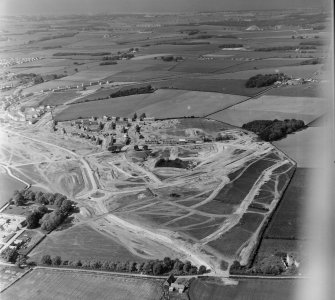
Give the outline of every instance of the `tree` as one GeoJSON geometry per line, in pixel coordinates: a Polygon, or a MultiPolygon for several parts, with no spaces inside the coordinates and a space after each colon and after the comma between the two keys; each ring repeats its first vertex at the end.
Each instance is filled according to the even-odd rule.
{"type": "Polygon", "coordinates": [[[176,259],[174,264],[173,269],[177,271],[182,271],[184,266],[184,263],[178,259],[176,259]]]}
{"type": "Polygon", "coordinates": [[[169,258],[171,257],[165,257],[163,260],[164,265],[164,269],[167,271],[170,271],[172,269],[173,265],[173,263],[171,259],[169,258]]]}
{"type": "Polygon", "coordinates": [[[161,262],[157,262],[155,263],[154,264],[152,269],[153,271],[153,275],[158,276],[156,275],[161,275],[163,272],[163,264],[161,262]]]}
{"type": "Polygon", "coordinates": [[[27,215],[26,220],[27,224],[27,228],[29,229],[33,229],[38,227],[39,225],[39,221],[41,217],[39,212],[35,211],[37,212],[33,212],[27,215]]]}
{"type": "Polygon", "coordinates": [[[134,272],[136,269],[136,263],[134,262],[129,262],[128,268],[129,272],[134,272]]]}
{"type": "Polygon", "coordinates": [[[201,265],[198,270],[198,274],[201,274],[199,275],[206,273],[207,271],[206,267],[203,265],[201,265]]]}
{"type": "Polygon", "coordinates": [[[73,266],[77,267],[81,267],[82,265],[81,261],[80,260],[76,260],[73,262],[73,266]]]}
{"type": "Polygon", "coordinates": [[[109,262],[108,261],[104,261],[101,266],[101,269],[105,270],[109,270],[109,262]]]}
{"type": "Polygon", "coordinates": [[[55,196],[54,203],[57,207],[61,207],[63,201],[67,199],[67,197],[59,193],[56,193],[55,196]]]}
{"type": "Polygon", "coordinates": [[[16,249],[12,249],[8,247],[9,248],[7,248],[1,253],[1,257],[7,261],[8,262],[15,263],[16,260],[18,256],[18,253],[16,249]]]}
{"type": "Polygon", "coordinates": [[[13,198],[14,204],[17,206],[21,206],[25,204],[25,202],[26,202],[22,192],[16,191],[15,192],[13,198]]]}
{"type": "Polygon", "coordinates": [[[140,272],[143,270],[144,263],[142,262],[140,263],[136,263],[136,269],[139,273],[140,272]]]}
{"type": "Polygon", "coordinates": [[[44,255],[41,260],[41,263],[47,265],[51,265],[52,263],[52,261],[50,255],[44,255]]]}
{"type": "Polygon", "coordinates": [[[35,201],[35,192],[31,191],[33,190],[28,189],[26,190],[25,190],[23,195],[27,202],[28,201],[35,201]]]}
{"type": "Polygon", "coordinates": [[[133,120],[136,120],[137,118],[137,113],[135,111],[133,118],[133,120]]]}
{"type": "Polygon", "coordinates": [[[145,262],[145,263],[143,267],[143,270],[145,274],[151,274],[152,272],[153,263],[152,261],[149,261],[145,262]]]}
{"type": "Polygon", "coordinates": [[[186,261],[183,267],[183,271],[185,274],[189,274],[190,271],[192,266],[190,261],[186,261]]]}
{"type": "Polygon", "coordinates": [[[142,119],[146,118],[146,114],[144,113],[143,112],[140,116],[140,119],[142,119]]]}
{"type": "Polygon", "coordinates": [[[71,213],[72,207],[72,201],[67,199],[63,201],[61,206],[60,208],[60,212],[65,215],[69,213],[70,211],[71,213]]]}
{"type": "Polygon", "coordinates": [[[22,267],[21,266],[26,264],[27,257],[24,255],[19,254],[16,260],[16,262],[15,262],[18,267],[22,267]]]}
{"type": "Polygon", "coordinates": [[[52,264],[56,266],[57,266],[61,265],[62,261],[60,256],[57,256],[52,259],[52,264]]]}

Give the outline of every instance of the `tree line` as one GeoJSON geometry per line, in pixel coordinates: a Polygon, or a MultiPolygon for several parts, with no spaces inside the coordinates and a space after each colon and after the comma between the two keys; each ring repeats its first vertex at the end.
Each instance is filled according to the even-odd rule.
{"type": "Polygon", "coordinates": [[[253,88],[257,87],[258,88],[272,85],[273,84],[277,81],[281,81],[289,79],[288,78],[288,76],[282,73],[276,73],[274,74],[258,74],[249,78],[246,82],[245,85],[247,88],[253,88]]]}
{"type": "Polygon", "coordinates": [[[242,128],[256,133],[259,137],[265,141],[274,141],[280,139],[288,134],[292,133],[300,129],[305,127],[305,123],[301,120],[291,119],[286,119],[282,121],[276,119],[274,120],[258,120],[252,121],[242,125],[242,128]]]}
{"type": "Polygon", "coordinates": [[[110,271],[116,272],[145,273],[143,274],[156,276],[169,274],[180,275],[192,275],[203,274],[209,271],[203,265],[198,268],[196,266],[192,265],[190,261],[186,261],[185,263],[178,259],[173,259],[166,257],[162,260],[151,260],[143,262],[128,261],[124,262],[103,261],[92,259],[94,260],[83,260],[79,259],[73,260],[64,260],[59,256],[52,257],[47,254],[42,257],[40,262],[42,265],[57,266],[65,266],[79,268],[110,271]]]}
{"type": "Polygon", "coordinates": [[[218,47],[221,48],[241,48],[245,46],[242,44],[237,43],[233,43],[231,44],[223,44],[218,47]]]}
{"type": "Polygon", "coordinates": [[[268,52],[275,51],[284,51],[300,49],[308,50],[309,49],[316,49],[316,47],[312,45],[300,45],[302,44],[295,46],[283,46],[267,47],[263,47],[254,49],[254,51],[268,52]]]}

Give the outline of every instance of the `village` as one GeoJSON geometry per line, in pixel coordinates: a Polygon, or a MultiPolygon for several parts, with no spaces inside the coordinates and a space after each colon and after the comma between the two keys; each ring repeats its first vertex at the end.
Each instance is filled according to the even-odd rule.
{"type": "Polygon", "coordinates": [[[215,138],[208,136],[185,137],[179,138],[173,135],[166,134],[162,135],[161,132],[168,129],[174,128],[178,122],[177,120],[159,120],[152,117],[146,117],[144,113],[139,117],[135,113],[133,118],[109,116],[103,116],[103,118],[92,117],[88,119],[80,119],[72,121],[58,122],[53,128],[54,132],[67,136],[71,136],[72,138],[85,139],[94,145],[98,146],[102,149],[110,151],[114,153],[124,151],[128,149],[132,144],[134,151],[147,150],[150,145],[167,145],[200,144],[207,142],[212,142],[215,138]]]}

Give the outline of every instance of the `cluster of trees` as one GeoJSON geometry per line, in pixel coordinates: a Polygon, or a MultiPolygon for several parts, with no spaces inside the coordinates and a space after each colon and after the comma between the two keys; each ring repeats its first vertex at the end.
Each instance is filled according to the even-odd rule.
{"type": "Polygon", "coordinates": [[[109,56],[105,56],[103,57],[103,61],[115,61],[125,59],[130,59],[134,57],[134,54],[132,53],[124,53],[118,52],[118,54],[117,55],[109,56]]]}
{"type": "Polygon", "coordinates": [[[90,56],[104,56],[109,55],[112,53],[110,52],[90,52],[86,53],[80,52],[56,52],[58,53],[54,53],[53,56],[79,56],[83,55],[90,56]]]}
{"type": "Polygon", "coordinates": [[[117,63],[117,62],[113,60],[108,60],[110,61],[104,61],[99,64],[101,65],[116,65],[117,63]]]}
{"type": "Polygon", "coordinates": [[[175,160],[171,160],[163,158],[161,158],[156,162],[155,167],[167,167],[180,168],[187,169],[189,166],[189,162],[181,160],[182,159],[176,158],[175,160]]]}
{"type": "Polygon", "coordinates": [[[52,257],[49,255],[44,255],[41,260],[41,264],[46,265],[62,266],[60,265],[70,266],[78,268],[85,268],[90,269],[111,271],[118,272],[129,272],[140,273],[142,272],[147,275],[152,275],[157,276],[166,274],[185,275],[190,275],[203,274],[209,271],[204,266],[200,266],[199,269],[195,266],[192,265],[190,261],[183,262],[178,259],[173,260],[166,256],[163,260],[152,260],[144,262],[136,262],[132,261],[120,262],[107,261],[91,260],[82,260],[78,259],[73,261],[69,260],[62,260],[61,256],[52,257]]]}
{"type": "Polygon", "coordinates": [[[314,46],[301,45],[299,46],[282,46],[268,47],[256,48],[255,51],[269,52],[272,51],[286,51],[300,49],[316,49],[316,47],[314,46]]]}
{"type": "Polygon", "coordinates": [[[54,229],[59,226],[72,211],[73,210],[72,201],[71,201],[67,199],[63,201],[61,205],[51,212],[49,213],[40,214],[34,217],[32,217],[30,213],[27,217],[27,225],[28,227],[28,222],[33,218],[35,222],[34,225],[36,224],[36,220],[38,220],[38,222],[43,230],[50,231],[54,229]]]}
{"type": "Polygon", "coordinates": [[[17,74],[16,77],[16,78],[20,79],[21,83],[27,83],[32,81],[34,84],[38,84],[43,83],[43,82],[52,80],[59,79],[67,75],[62,74],[49,74],[42,76],[38,74],[32,73],[24,74],[25,73],[21,74],[17,74]]]}
{"type": "Polygon", "coordinates": [[[15,191],[11,201],[14,205],[20,206],[24,205],[28,202],[34,202],[40,204],[39,206],[34,209],[28,214],[26,218],[27,226],[28,229],[37,228],[40,224],[42,229],[48,231],[52,230],[58,226],[71,212],[73,208],[73,202],[67,199],[67,197],[59,193],[44,193],[40,191],[36,192],[29,190],[23,190],[21,191],[15,191]],[[44,205],[55,205],[56,209],[49,213],[48,208],[44,205]]]}
{"type": "Polygon", "coordinates": [[[50,36],[41,37],[40,39],[36,40],[32,40],[28,41],[28,44],[35,43],[33,42],[38,42],[50,40],[62,38],[72,37],[76,35],[78,33],[76,32],[74,33],[66,33],[50,36]]]}
{"type": "Polygon", "coordinates": [[[231,44],[223,44],[218,47],[221,48],[240,48],[245,46],[242,44],[237,43],[233,43],[231,44]]]}
{"type": "Polygon", "coordinates": [[[309,65],[322,64],[323,62],[324,61],[320,58],[315,58],[311,59],[305,60],[300,63],[302,65],[309,65]]]}
{"type": "MultiPolygon", "coordinates": [[[[139,117],[140,120],[144,120],[142,119],[146,118],[146,114],[144,113],[142,113],[139,117]]],[[[133,121],[137,120],[138,116],[136,112],[135,112],[132,119],[133,121]]],[[[140,128],[139,125],[136,125],[136,131],[139,132],[140,132],[140,128]]]]}
{"type": "Polygon", "coordinates": [[[176,62],[184,60],[185,59],[181,56],[176,56],[170,55],[168,56],[162,56],[161,59],[166,62],[176,61],[174,62],[176,62]]]}
{"type": "Polygon", "coordinates": [[[3,251],[1,253],[1,257],[8,262],[13,263],[15,263],[19,255],[17,250],[16,249],[12,249],[8,247],[3,251]]]}
{"type": "Polygon", "coordinates": [[[285,271],[284,265],[283,264],[281,260],[277,260],[279,261],[276,263],[271,263],[265,264],[259,267],[253,266],[255,267],[249,268],[246,266],[242,266],[238,261],[234,261],[231,267],[230,268],[230,274],[238,275],[247,274],[252,274],[273,275],[279,275],[285,271]]]}
{"type": "Polygon", "coordinates": [[[270,120],[256,120],[242,125],[242,128],[256,133],[259,137],[265,141],[272,141],[280,139],[288,134],[292,133],[300,129],[305,127],[305,123],[301,120],[291,119],[286,119],[282,121],[276,119],[272,121],[270,120]]]}
{"type": "Polygon", "coordinates": [[[24,205],[28,202],[35,202],[39,204],[48,205],[53,205],[60,206],[65,199],[66,201],[67,197],[66,196],[59,193],[53,193],[45,192],[45,193],[41,191],[35,192],[29,189],[26,190],[17,191],[15,191],[12,198],[12,203],[16,205],[16,206],[20,206],[24,205]]]}
{"type": "Polygon", "coordinates": [[[269,86],[276,82],[277,81],[282,81],[288,79],[288,78],[285,74],[281,73],[277,73],[273,74],[258,74],[249,78],[245,84],[246,87],[249,88],[253,88],[258,87],[256,88],[262,87],[269,86]]]}
{"type": "Polygon", "coordinates": [[[152,87],[151,85],[146,85],[148,86],[129,88],[131,89],[126,89],[117,91],[111,94],[110,93],[110,98],[115,98],[120,97],[133,95],[140,94],[152,93],[155,91],[152,87]]]}

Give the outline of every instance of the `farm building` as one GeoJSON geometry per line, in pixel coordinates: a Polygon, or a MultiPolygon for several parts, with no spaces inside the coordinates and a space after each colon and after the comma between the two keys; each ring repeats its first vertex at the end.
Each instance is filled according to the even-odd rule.
{"type": "Polygon", "coordinates": [[[169,289],[169,291],[173,291],[176,290],[180,293],[183,293],[188,286],[189,284],[189,280],[188,278],[184,278],[180,277],[176,279],[175,282],[172,283],[169,289]]]}
{"type": "Polygon", "coordinates": [[[175,282],[176,279],[175,278],[173,274],[170,274],[166,281],[164,283],[164,287],[170,287],[173,282],[175,282]]]}

